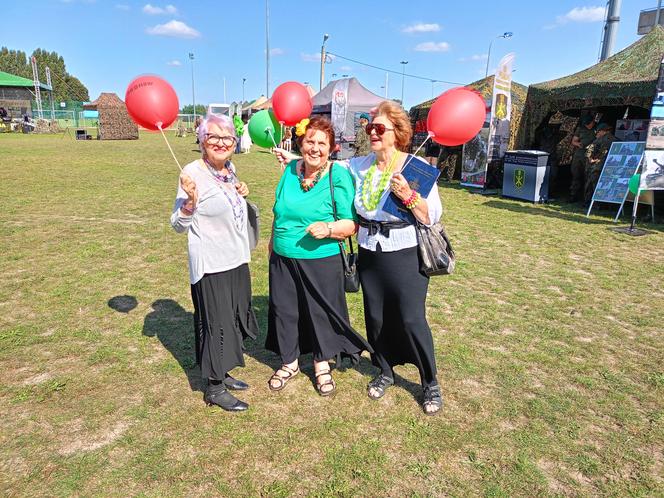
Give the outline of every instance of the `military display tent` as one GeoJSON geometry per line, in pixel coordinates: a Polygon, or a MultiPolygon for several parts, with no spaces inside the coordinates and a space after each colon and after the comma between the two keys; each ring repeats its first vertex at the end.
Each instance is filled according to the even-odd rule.
{"type": "Polygon", "coordinates": [[[603,61],[574,74],[557,79],[536,84],[529,87],[517,140],[517,148],[529,148],[533,142],[536,129],[546,120],[555,113],[578,116],[583,109],[617,108],[605,116],[607,121],[616,116],[622,119],[622,113],[630,107],[630,118],[648,118],[654,96],[660,65],[664,52],[664,27],[656,26],[652,31],[628,47],[603,61]]]}
{"type": "MultiPolygon", "coordinates": [[[[430,109],[432,105],[438,97],[436,97],[412,107],[409,113],[414,132],[412,147],[418,147],[426,137],[427,132],[426,127],[426,120],[430,109]]],[[[512,109],[512,116],[510,124],[510,137],[509,148],[513,148],[514,142],[521,118],[525,101],[527,91],[527,87],[523,85],[513,81],[511,85],[512,109]]],[[[490,106],[493,94],[494,74],[466,85],[465,87],[478,91],[490,106]]]]}
{"type": "Polygon", "coordinates": [[[101,93],[99,97],[94,101],[83,106],[83,110],[94,111],[98,111],[98,126],[99,134],[98,138],[102,140],[117,140],[138,139],[138,127],[130,117],[127,111],[125,103],[114,93],[101,93]]]}

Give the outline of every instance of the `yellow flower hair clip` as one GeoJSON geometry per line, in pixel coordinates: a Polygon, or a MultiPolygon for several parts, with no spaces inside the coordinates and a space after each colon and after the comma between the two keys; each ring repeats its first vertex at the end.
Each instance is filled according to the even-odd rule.
{"type": "Polygon", "coordinates": [[[308,125],[310,121],[308,118],[304,118],[300,122],[296,124],[296,127],[295,134],[299,137],[305,134],[306,130],[306,128],[308,125]]]}

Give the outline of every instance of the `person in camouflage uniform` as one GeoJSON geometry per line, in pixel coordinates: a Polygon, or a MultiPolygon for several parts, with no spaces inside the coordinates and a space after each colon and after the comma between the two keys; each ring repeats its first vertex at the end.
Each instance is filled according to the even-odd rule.
{"type": "Polygon", "coordinates": [[[462,152],[462,147],[458,146],[441,146],[441,153],[439,157],[439,168],[441,172],[441,177],[449,182],[453,180],[455,173],[458,159],[462,152]]]}
{"type": "Polygon", "coordinates": [[[587,164],[586,153],[587,148],[595,139],[595,135],[593,128],[595,123],[590,115],[585,115],[580,119],[580,124],[575,131],[571,144],[575,149],[572,158],[570,169],[572,180],[570,188],[570,202],[575,202],[580,201],[584,191],[586,172],[586,162],[587,164]]]}
{"type": "Polygon", "coordinates": [[[355,157],[364,156],[369,154],[371,150],[371,146],[369,137],[366,132],[365,128],[369,121],[369,116],[365,113],[361,113],[359,121],[359,127],[356,133],[355,141],[354,145],[355,149],[355,157]]]}
{"type": "Polygon", "coordinates": [[[602,171],[605,159],[613,142],[618,140],[612,133],[613,127],[606,123],[601,123],[597,126],[596,133],[596,138],[588,148],[586,154],[588,159],[587,163],[586,174],[585,193],[584,197],[586,204],[590,203],[602,171]]]}

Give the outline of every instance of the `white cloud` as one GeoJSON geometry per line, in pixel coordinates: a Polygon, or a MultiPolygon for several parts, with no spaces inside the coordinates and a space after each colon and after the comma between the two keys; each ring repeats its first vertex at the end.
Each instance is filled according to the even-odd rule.
{"type": "Polygon", "coordinates": [[[117,4],[116,3],[115,8],[121,10],[126,11],[130,10],[130,9],[129,5],[125,4],[117,4]]]}
{"type": "Polygon", "coordinates": [[[270,55],[273,56],[277,56],[284,55],[285,53],[284,49],[276,47],[271,49],[270,50],[270,55]]]}
{"type": "Polygon", "coordinates": [[[450,45],[446,42],[425,42],[417,45],[414,50],[422,52],[446,52],[450,50],[450,45]]]}
{"type": "Polygon", "coordinates": [[[459,62],[480,61],[484,61],[488,58],[488,54],[474,54],[474,55],[467,57],[463,57],[458,59],[459,62]]]}
{"type": "Polygon", "coordinates": [[[349,72],[347,71],[351,71],[354,69],[351,66],[345,65],[338,68],[342,71],[344,71],[349,72]]]}
{"type": "Polygon", "coordinates": [[[574,22],[579,23],[585,23],[602,22],[605,18],[605,6],[585,6],[583,7],[576,7],[563,15],[557,16],[555,24],[550,25],[543,27],[546,29],[553,29],[562,25],[574,22]]]}
{"type": "Polygon", "coordinates": [[[408,26],[402,29],[402,33],[417,33],[436,32],[440,31],[441,28],[439,24],[435,23],[417,23],[408,26]]]}
{"type": "Polygon", "coordinates": [[[154,6],[147,4],[143,7],[142,11],[147,14],[152,15],[167,15],[165,14],[173,15],[177,15],[178,12],[175,6],[169,4],[164,7],[154,6]]]}
{"type": "Polygon", "coordinates": [[[172,20],[164,24],[159,24],[153,27],[146,29],[146,32],[151,35],[156,35],[183,38],[197,38],[201,36],[200,32],[182,22],[174,20],[172,20]]]}
{"type": "MultiPolygon", "coordinates": [[[[316,62],[320,63],[321,58],[320,53],[311,54],[305,53],[301,53],[300,55],[302,60],[306,62],[316,62]]],[[[335,60],[335,56],[326,53],[326,57],[332,60],[335,60]]]]}
{"type": "Polygon", "coordinates": [[[167,62],[167,65],[172,66],[180,66],[182,65],[181,61],[177,60],[174,60],[167,62]]]}

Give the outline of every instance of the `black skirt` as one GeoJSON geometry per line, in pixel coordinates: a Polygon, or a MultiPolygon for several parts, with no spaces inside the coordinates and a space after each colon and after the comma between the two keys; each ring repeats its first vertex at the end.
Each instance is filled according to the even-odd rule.
{"type": "Polygon", "coordinates": [[[258,323],[252,307],[251,281],[248,264],[244,264],[234,269],[222,272],[204,275],[201,280],[191,286],[191,291],[194,308],[194,322],[196,338],[196,350],[197,362],[200,366],[203,379],[223,380],[228,372],[239,366],[244,366],[243,351],[243,340],[247,337],[255,338],[258,331],[258,323]]]}
{"type": "Polygon", "coordinates": [[[372,362],[389,375],[394,365],[413,364],[418,367],[423,385],[432,385],[436,383],[436,365],[432,334],[425,315],[425,307],[429,278],[419,272],[418,248],[414,247],[391,252],[382,252],[379,245],[377,251],[371,251],[360,247],[359,252],[358,270],[363,291],[365,318],[368,340],[373,349],[372,362]]]}
{"type": "Polygon", "coordinates": [[[344,288],[342,263],[339,255],[315,259],[294,259],[281,256],[273,252],[269,264],[269,298],[268,329],[265,348],[280,355],[284,365],[293,362],[302,354],[313,353],[315,361],[325,361],[341,354],[353,356],[364,350],[372,351],[366,340],[355,331],[350,324],[344,288]]]}

